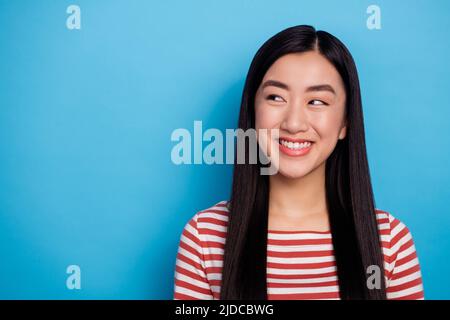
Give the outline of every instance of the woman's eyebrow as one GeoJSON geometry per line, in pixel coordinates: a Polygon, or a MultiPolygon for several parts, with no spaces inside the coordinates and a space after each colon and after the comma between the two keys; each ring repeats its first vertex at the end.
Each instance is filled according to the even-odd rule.
{"type": "Polygon", "coordinates": [[[268,86],[274,86],[282,89],[289,90],[289,86],[286,84],[282,82],[275,80],[268,80],[263,83],[262,88],[263,89],[268,86]]]}
{"type": "MultiPolygon", "coordinates": [[[[324,91],[328,91],[336,95],[336,93],[334,89],[331,85],[327,84],[318,84],[320,85],[315,85],[307,87],[305,91],[305,92],[324,91]]],[[[275,80],[268,80],[263,83],[262,87],[263,89],[268,86],[274,86],[282,89],[289,90],[290,90],[289,86],[286,84],[282,82],[275,80]]]]}
{"type": "Polygon", "coordinates": [[[336,93],[332,86],[328,84],[319,84],[321,85],[316,85],[308,87],[305,91],[307,92],[322,91],[328,91],[336,95],[336,93]]]}

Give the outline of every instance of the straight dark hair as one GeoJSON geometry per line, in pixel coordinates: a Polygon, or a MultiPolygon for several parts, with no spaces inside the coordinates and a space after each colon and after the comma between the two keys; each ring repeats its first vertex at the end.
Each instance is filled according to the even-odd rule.
{"type": "MultiPolygon", "coordinates": [[[[322,55],[336,68],[344,83],[346,94],[345,116],[347,124],[347,136],[338,142],[330,157],[326,161],[326,199],[337,271],[340,299],[386,299],[383,258],[365,144],[365,137],[359,81],[356,66],[350,53],[343,43],[331,34],[324,31],[316,31],[312,26],[302,25],[285,29],[267,40],[257,52],[249,68],[242,96],[238,127],[244,130],[255,128],[255,118],[254,101],[256,92],[267,70],[281,56],[291,53],[298,53],[316,50],[322,55]],[[367,285],[367,267],[377,265],[381,271],[381,289],[369,289],[367,285]]],[[[252,165],[246,161],[245,165],[235,163],[229,208],[229,217],[226,241],[225,245],[220,298],[224,300],[237,299],[250,299],[267,300],[267,249],[269,182],[268,175],[260,175],[261,162],[252,165]]]]}

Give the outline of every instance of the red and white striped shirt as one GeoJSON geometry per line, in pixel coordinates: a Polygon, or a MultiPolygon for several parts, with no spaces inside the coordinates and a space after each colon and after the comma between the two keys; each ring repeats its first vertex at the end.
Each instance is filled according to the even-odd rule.
{"type": "MultiPolygon", "coordinates": [[[[269,300],[282,299],[286,300],[303,299],[339,299],[339,289],[337,279],[337,273],[332,244],[331,232],[293,231],[283,231],[269,230],[267,250],[267,287],[269,300]]],[[[195,299],[208,300],[220,298],[220,291],[224,248],[228,219],[227,201],[221,201],[210,208],[196,213],[185,226],[180,239],[176,262],[174,289],[174,300],[188,300],[195,299]]],[[[377,219],[381,237],[388,299],[423,299],[424,295],[420,267],[413,240],[408,228],[400,221],[387,212],[376,209],[377,219]]]]}

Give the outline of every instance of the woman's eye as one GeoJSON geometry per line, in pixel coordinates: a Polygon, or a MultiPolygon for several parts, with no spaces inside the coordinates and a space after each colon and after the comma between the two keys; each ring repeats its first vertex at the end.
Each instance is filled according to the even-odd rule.
{"type": "Polygon", "coordinates": [[[269,100],[275,101],[278,102],[283,102],[284,100],[283,98],[277,95],[271,94],[272,95],[268,95],[267,98],[269,100]]]}
{"type": "Polygon", "coordinates": [[[313,99],[315,100],[311,100],[309,103],[309,104],[316,105],[328,105],[328,104],[321,100],[313,99]]]}

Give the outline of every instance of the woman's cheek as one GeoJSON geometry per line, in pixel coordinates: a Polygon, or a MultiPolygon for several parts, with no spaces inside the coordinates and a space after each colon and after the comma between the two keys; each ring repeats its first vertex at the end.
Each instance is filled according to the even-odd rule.
{"type": "Polygon", "coordinates": [[[321,127],[316,126],[316,130],[321,139],[319,139],[320,145],[321,153],[323,153],[323,157],[326,158],[332,153],[337,143],[339,131],[339,129],[337,125],[333,123],[323,126],[319,126],[321,127]]]}
{"type": "Polygon", "coordinates": [[[266,106],[262,105],[258,105],[256,109],[255,116],[255,127],[257,131],[257,139],[260,146],[266,155],[271,156],[272,152],[273,144],[273,139],[272,137],[273,133],[273,129],[279,129],[277,125],[276,118],[276,112],[275,112],[266,106]]]}
{"type": "Polygon", "coordinates": [[[273,106],[269,106],[264,104],[260,104],[262,105],[257,106],[255,114],[256,122],[257,127],[262,128],[278,128],[281,120],[283,116],[282,110],[277,108],[273,106]]]}

